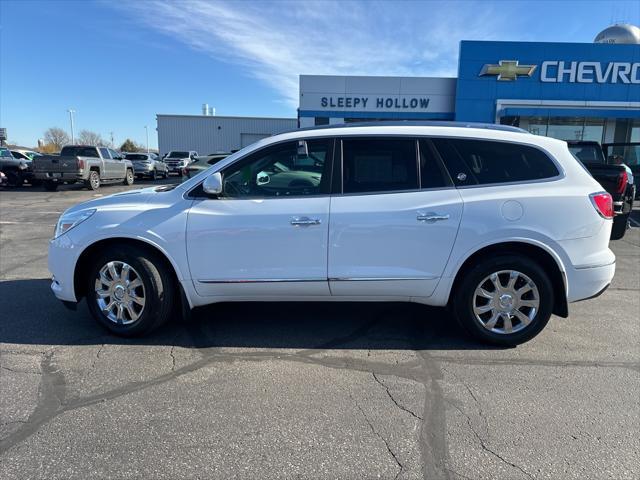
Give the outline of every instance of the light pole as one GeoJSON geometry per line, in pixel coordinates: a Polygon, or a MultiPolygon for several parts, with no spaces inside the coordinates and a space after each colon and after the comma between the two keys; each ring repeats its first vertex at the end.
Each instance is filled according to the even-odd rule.
{"type": "Polygon", "coordinates": [[[149,154],[149,143],[148,126],[146,125],[143,127],[145,128],[146,136],[146,146],[147,154],[149,154]]]}
{"type": "Polygon", "coordinates": [[[74,128],[73,115],[75,112],[75,110],[71,109],[66,110],[68,111],[70,117],[71,137],[71,143],[73,144],[75,143],[74,134],[74,128]]]}

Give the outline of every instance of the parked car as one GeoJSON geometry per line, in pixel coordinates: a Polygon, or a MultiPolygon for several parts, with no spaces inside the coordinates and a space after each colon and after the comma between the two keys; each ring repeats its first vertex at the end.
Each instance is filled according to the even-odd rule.
{"type": "Polygon", "coordinates": [[[198,157],[192,162],[182,169],[182,175],[188,178],[192,177],[229,156],[229,154],[212,154],[202,157],[198,157]]]}
{"type": "Polygon", "coordinates": [[[552,313],[566,318],[569,303],[599,295],[610,285],[615,269],[615,256],[608,246],[613,214],[612,198],[569,152],[566,142],[530,134],[517,128],[491,125],[385,123],[296,130],[258,141],[181,184],[121,193],[76,205],[62,214],[49,247],[49,269],[54,276],[52,291],[71,308],[84,297],[93,316],[111,332],[125,336],[144,334],[168,320],[179,303],[184,310],[221,301],[408,301],[450,308],[461,325],[475,337],[494,344],[515,345],[533,338],[545,327],[552,313]],[[273,180],[281,164],[287,168],[287,182],[273,180]]]}
{"type": "Polygon", "coordinates": [[[11,152],[14,157],[14,158],[31,161],[34,157],[43,155],[40,153],[35,151],[23,149],[12,149],[11,152]]]}
{"type": "Polygon", "coordinates": [[[42,181],[46,190],[55,191],[60,184],[76,183],[81,182],[88,188],[92,190],[98,189],[101,184],[119,182],[123,182],[126,186],[134,183],[134,168],[131,162],[119,156],[117,152],[108,148],[85,145],[69,145],[63,147],[59,156],[47,155],[36,157],[33,161],[35,178],[42,181]]]}
{"type": "Polygon", "coordinates": [[[4,147],[0,147],[0,170],[4,173],[7,178],[7,184],[11,186],[20,186],[26,182],[29,183],[33,182],[33,175],[32,162],[29,160],[15,158],[10,150],[4,147]]]}
{"type": "Polygon", "coordinates": [[[138,179],[145,177],[155,180],[160,177],[164,178],[168,178],[168,168],[166,164],[155,157],[151,154],[143,153],[129,153],[125,155],[126,159],[132,162],[135,174],[138,179]]]}
{"type": "Polygon", "coordinates": [[[169,169],[169,173],[177,173],[178,175],[182,175],[182,169],[192,162],[198,157],[198,153],[195,151],[171,151],[165,156],[164,160],[169,169]]]}
{"type": "Polygon", "coordinates": [[[630,168],[623,164],[607,164],[603,149],[597,141],[569,141],[569,150],[589,171],[605,190],[612,195],[614,210],[614,218],[611,236],[612,241],[622,239],[628,227],[636,191],[635,178],[630,168]]]}

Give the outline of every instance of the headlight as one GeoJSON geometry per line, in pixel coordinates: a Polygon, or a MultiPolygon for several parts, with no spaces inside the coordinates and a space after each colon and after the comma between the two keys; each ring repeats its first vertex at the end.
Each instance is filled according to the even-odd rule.
{"type": "Polygon", "coordinates": [[[59,219],[55,229],[54,235],[54,239],[57,238],[76,226],[83,222],[92,216],[96,211],[96,209],[85,210],[64,214],[59,219]]]}

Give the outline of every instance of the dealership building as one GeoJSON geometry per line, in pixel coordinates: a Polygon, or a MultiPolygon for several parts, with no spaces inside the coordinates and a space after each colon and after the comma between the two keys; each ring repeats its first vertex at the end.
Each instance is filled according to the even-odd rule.
{"type": "Polygon", "coordinates": [[[461,41],[457,78],[326,76],[300,75],[299,125],[303,127],[354,122],[388,120],[449,120],[506,124],[520,127],[533,133],[568,140],[593,140],[601,142],[640,141],[640,29],[629,25],[617,25],[604,30],[596,39],[596,43],[562,43],[461,41]]]}
{"type": "Polygon", "coordinates": [[[219,117],[209,115],[157,115],[160,153],[172,150],[196,150],[201,153],[236,150],[267,136],[301,127],[369,121],[402,120],[428,120],[493,123],[517,126],[536,134],[568,140],[593,140],[601,142],[640,142],[640,28],[630,25],[615,25],[602,31],[592,43],[564,43],[465,41],[460,42],[457,77],[444,78],[424,77],[336,76],[300,75],[298,118],[279,118],[219,117]]]}

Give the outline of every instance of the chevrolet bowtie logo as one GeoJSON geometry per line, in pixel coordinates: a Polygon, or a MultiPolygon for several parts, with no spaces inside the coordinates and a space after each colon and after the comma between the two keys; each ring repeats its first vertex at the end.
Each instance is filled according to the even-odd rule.
{"type": "Polygon", "coordinates": [[[492,64],[485,64],[479,74],[480,76],[493,75],[497,75],[497,80],[502,81],[512,81],[517,79],[519,75],[530,77],[536,69],[537,65],[519,65],[517,60],[500,60],[498,65],[492,64]]]}

